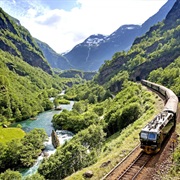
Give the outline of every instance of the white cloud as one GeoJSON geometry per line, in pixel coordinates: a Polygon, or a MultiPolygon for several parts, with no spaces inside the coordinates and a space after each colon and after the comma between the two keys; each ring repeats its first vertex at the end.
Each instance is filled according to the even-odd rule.
{"type": "Polygon", "coordinates": [[[122,25],[125,24],[141,24],[158,11],[161,6],[168,0],[77,0],[77,3],[81,5],[68,11],[58,9],[52,10],[39,4],[28,9],[26,15],[18,17],[22,25],[26,27],[30,31],[32,35],[40,40],[49,44],[55,51],[59,52],[63,52],[72,48],[77,44],[81,42],[90,35],[99,33],[104,34],[110,34],[122,25]]]}
{"type": "Polygon", "coordinates": [[[51,11],[47,11],[47,13],[39,16],[36,18],[35,17],[35,22],[38,24],[46,25],[47,26],[57,26],[60,22],[62,14],[61,16],[61,10],[53,10],[51,11]]]}
{"type": "Polygon", "coordinates": [[[31,8],[27,10],[26,18],[29,18],[27,17],[31,18],[35,17],[37,15],[37,11],[35,9],[31,8]]]}
{"type": "Polygon", "coordinates": [[[16,1],[14,0],[12,0],[13,4],[16,4],[16,1]]]}

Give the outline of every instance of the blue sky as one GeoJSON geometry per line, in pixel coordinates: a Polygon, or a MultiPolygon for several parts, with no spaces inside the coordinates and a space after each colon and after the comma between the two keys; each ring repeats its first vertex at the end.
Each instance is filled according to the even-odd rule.
{"type": "Polygon", "coordinates": [[[45,5],[49,6],[50,9],[63,9],[67,11],[69,11],[73,8],[78,6],[77,0],[41,0],[41,3],[45,5]]]}
{"type": "Polygon", "coordinates": [[[127,24],[141,24],[158,11],[168,0],[0,0],[0,7],[9,14],[14,17],[20,20],[21,24],[29,30],[32,36],[46,43],[56,51],[56,52],[61,53],[70,50],[77,44],[82,42],[89,36],[93,34],[101,34],[108,35],[117,29],[122,25],[127,24]]]}

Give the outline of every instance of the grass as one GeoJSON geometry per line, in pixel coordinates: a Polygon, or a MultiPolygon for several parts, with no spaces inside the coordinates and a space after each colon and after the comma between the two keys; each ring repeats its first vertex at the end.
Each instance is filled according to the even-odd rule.
{"type": "Polygon", "coordinates": [[[180,124],[179,122],[176,126],[176,132],[178,136],[178,140],[177,143],[178,143],[173,154],[173,163],[170,170],[169,171],[166,175],[167,176],[163,176],[162,179],[163,180],[179,180],[180,178],[180,142],[179,144],[180,140],[180,124]]]}
{"type": "Polygon", "coordinates": [[[94,174],[91,180],[95,180],[100,179],[106,174],[122,159],[139,143],[139,133],[144,126],[156,115],[158,114],[163,106],[163,104],[161,100],[155,96],[154,95],[154,100],[156,103],[154,107],[153,107],[143,115],[135,122],[127,127],[123,130],[122,131],[115,134],[108,139],[102,148],[100,155],[99,153],[99,158],[96,164],[94,164],[77,172],[66,178],[66,180],[73,180],[77,179],[80,180],[84,180],[83,173],[89,170],[91,170],[94,174]],[[108,166],[101,168],[100,167],[103,163],[109,161],[110,159],[110,163],[108,166]]]}
{"type": "Polygon", "coordinates": [[[24,137],[25,135],[25,133],[22,129],[13,127],[9,128],[4,128],[0,127],[0,143],[6,144],[5,143],[9,142],[14,139],[20,139],[24,137]]]}

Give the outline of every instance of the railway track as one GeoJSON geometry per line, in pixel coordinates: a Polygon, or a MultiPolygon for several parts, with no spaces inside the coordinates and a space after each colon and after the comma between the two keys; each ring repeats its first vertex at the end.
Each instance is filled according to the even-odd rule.
{"type": "Polygon", "coordinates": [[[107,174],[100,180],[134,180],[142,170],[144,167],[152,157],[152,155],[148,155],[141,151],[138,145],[121,161],[107,174]],[[133,161],[131,163],[127,163],[130,165],[127,165],[126,169],[123,170],[121,167],[126,161],[130,156],[134,156],[135,157],[133,161]]]}
{"type": "Polygon", "coordinates": [[[136,178],[141,171],[151,158],[153,156],[149,155],[145,154],[146,153],[141,152],[139,155],[122,174],[117,177],[117,180],[131,180],[129,179],[134,180],[136,178]]]}

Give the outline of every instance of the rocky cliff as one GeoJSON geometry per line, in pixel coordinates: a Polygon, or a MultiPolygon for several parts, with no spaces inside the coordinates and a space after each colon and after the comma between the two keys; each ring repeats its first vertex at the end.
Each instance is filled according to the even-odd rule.
{"type": "Polygon", "coordinates": [[[0,48],[4,51],[6,51],[15,56],[19,57],[32,66],[38,67],[50,74],[52,74],[52,71],[47,61],[44,57],[43,54],[36,43],[35,42],[33,38],[30,34],[27,29],[20,25],[19,21],[16,20],[3,11],[1,7],[0,9],[0,48]]]}

